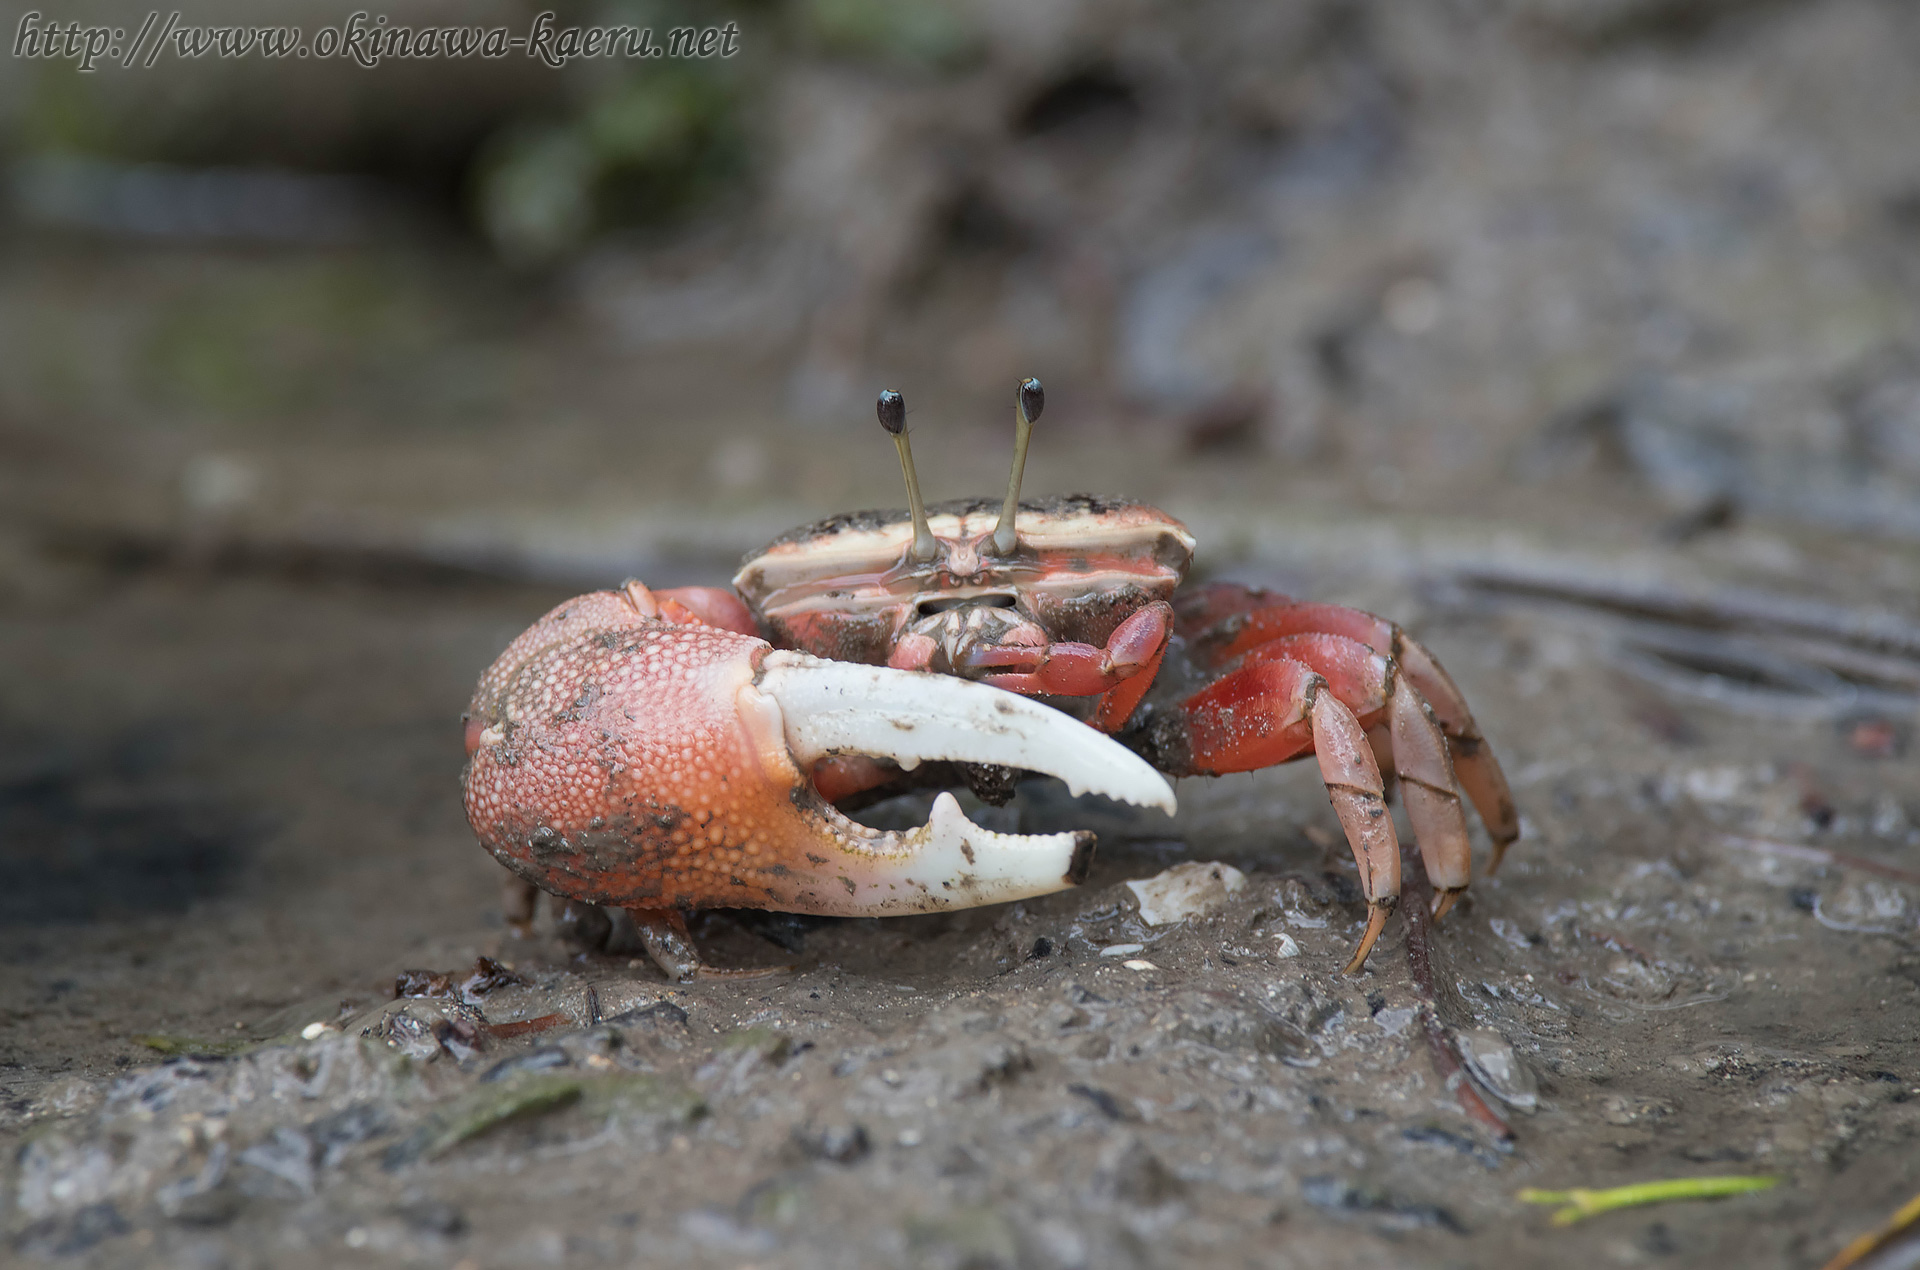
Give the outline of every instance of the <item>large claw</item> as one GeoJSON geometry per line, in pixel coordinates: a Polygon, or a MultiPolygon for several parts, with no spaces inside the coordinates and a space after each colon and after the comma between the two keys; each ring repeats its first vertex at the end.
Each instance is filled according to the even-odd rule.
{"type": "Polygon", "coordinates": [[[1134,804],[1175,811],[1174,793],[1163,776],[1137,755],[1112,742],[1061,712],[1020,695],[955,677],[826,660],[797,652],[775,651],[764,657],[758,688],[777,699],[785,717],[785,737],[803,767],[826,755],[857,754],[890,758],[909,771],[923,761],[988,763],[1044,772],[1062,779],[1074,795],[1091,792],[1134,804]]]}
{"type": "Polygon", "coordinates": [[[1173,793],[1159,773],[1108,738],[1050,708],[989,686],[937,675],[839,663],[772,649],[762,640],[713,627],[662,622],[605,591],[564,605],[522,636],[483,679],[470,710],[465,788],[468,817],[484,845],[509,867],[551,892],[593,903],[642,908],[754,907],[834,915],[880,915],[972,906],[1051,892],[1081,881],[1091,856],[1092,834],[1004,835],[970,824],[950,794],[938,797],[927,825],[904,832],[878,831],[852,822],[819,797],[806,773],[820,755],[855,753],[890,759],[906,767],[933,760],[1005,765],[1058,775],[1073,788],[1173,810],[1173,793]]]}

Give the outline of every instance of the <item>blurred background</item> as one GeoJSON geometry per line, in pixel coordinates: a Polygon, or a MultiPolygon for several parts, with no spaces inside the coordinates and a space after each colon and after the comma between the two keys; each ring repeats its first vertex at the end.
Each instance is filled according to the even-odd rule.
{"type": "MultiPolygon", "coordinates": [[[[1032,468],[1033,489],[1121,488],[1194,517],[1215,567],[1299,522],[1328,529],[1343,509],[1513,518],[1684,537],[1744,517],[1898,541],[1920,540],[1920,152],[1920,14],[1876,0],[1509,0],[1406,6],[1338,0],[1156,4],[1137,0],[763,0],[726,9],[672,3],[565,7],[559,23],[740,24],[735,58],[542,66],[527,59],[352,62],[162,57],[148,70],[12,57],[0,63],[9,245],[0,261],[0,476],[9,517],[106,550],[150,551],[238,536],[255,551],[388,551],[486,570],[595,581],[626,568],[673,581],[712,576],[773,531],[830,509],[900,500],[870,404],[883,385],[906,392],[932,498],[998,488],[1017,377],[1041,375],[1051,404],[1032,468]]],[[[317,27],[346,17],[327,3],[208,3],[184,20],[317,27]]],[[[528,25],[532,6],[405,3],[386,11],[393,25],[528,25]]],[[[62,15],[137,29],[145,9],[98,3],[62,15]]]]}

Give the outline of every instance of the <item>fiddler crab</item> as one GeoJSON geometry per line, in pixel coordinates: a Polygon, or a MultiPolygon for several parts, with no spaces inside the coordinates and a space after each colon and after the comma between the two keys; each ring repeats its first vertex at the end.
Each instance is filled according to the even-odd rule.
{"type": "Polygon", "coordinates": [[[1346,971],[1359,972],[1400,894],[1400,854],[1382,770],[1394,774],[1442,916],[1469,883],[1471,852],[1462,789],[1490,834],[1493,868],[1519,829],[1506,781],[1458,690],[1433,656],[1397,625],[1361,611],[1219,582],[1179,593],[1196,541],[1179,521],[1139,501],[1080,495],[1020,502],[1019,487],[1043,388],[1030,378],[1016,392],[1016,452],[1006,497],[922,505],[898,392],[880,394],[877,415],[899,451],[910,509],[842,514],[787,533],[745,561],[729,590],[692,586],[654,591],[637,581],[564,602],[515,639],[480,680],[466,716],[465,810],[480,841],[510,871],[509,916],[525,924],[537,889],[581,903],[627,909],[651,955],[672,979],[731,974],[702,965],[684,919],[691,910],[728,906],[846,917],[927,913],[1054,893],[1084,880],[1095,840],[1090,832],[1006,835],[970,823],[950,791],[936,796],[926,825],[902,832],[866,828],[839,809],[912,785],[965,783],[987,802],[1004,802],[1023,773],[1045,773],[1084,793],[1175,811],[1169,777],[1246,772],[1313,755],[1356,860],[1370,918],[1346,971]]]}

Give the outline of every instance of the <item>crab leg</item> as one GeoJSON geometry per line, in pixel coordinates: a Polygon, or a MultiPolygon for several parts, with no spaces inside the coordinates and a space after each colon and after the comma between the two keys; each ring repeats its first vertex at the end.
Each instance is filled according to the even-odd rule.
{"type": "Polygon", "coordinates": [[[973,826],[949,794],[937,799],[927,825],[903,832],[877,831],[848,820],[819,796],[806,772],[823,755],[862,754],[910,767],[933,760],[1014,766],[1059,776],[1074,790],[1172,810],[1174,797],[1164,778],[1119,744],[1048,706],[988,686],[951,678],[774,652],[764,641],[696,621],[678,625],[646,614],[628,593],[602,592],[563,605],[521,637],[483,679],[469,713],[466,799],[469,818],[483,844],[512,870],[555,895],[652,912],[722,906],[867,916],[956,908],[1047,893],[1080,882],[1090,861],[1092,834],[1007,835],[973,826]]]}
{"type": "MultiPolygon", "coordinates": [[[[1104,693],[1157,668],[1173,626],[1172,606],[1158,601],[1137,610],[1117,626],[1103,647],[1066,640],[1044,644],[987,644],[969,650],[954,669],[965,672],[991,671],[986,682],[1017,693],[1086,696],[1104,693]]],[[[1152,682],[1151,672],[1139,684],[1133,705],[1152,682]]]]}
{"type": "Polygon", "coordinates": [[[1399,848],[1379,768],[1364,728],[1323,677],[1302,661],[1276,656],[1242,667],[1185,700],[1176,713],[1160,717],[1153,740],[1160,766],[1177,774],[1220,774],[1265,768],[1312,750],[1359,869],[1362,889],[1369,905],[1368,925],[1345,972],[1358,973],[1399,894],[1399,848]]]}
{"type": "Polygon", "coordinates": [[[1493,847],[1487,875],[1495,874],[1508,847],[1519,837],[1519,817],[1503,770],[1482,736],[1460,691],[1430,652],[1395,626],[1395,656],[1407,681],[1419,687],[1447,741],[1454,763],[1455,773],[1486,828],[1493,847]]]}
{"type": "Polygon", "coordinates": [[[1240,660],[1243,665],[1286,659],[1302,662],[1326,679],[1330,690],[1359,718],[1381,771],[1396,776],[1417,843],[1436,892],[1436,916],[1444,915],[1471,880],[1471,844],[1446,740],[1418,688],[1386,658],[1356,640],[1341,635],[1317,632],[1279,637],[1258,646],[1240,660]]]}
{"type": "Polygon", "coordinates": [[[1276,638],[1317,632],[1344,635],[1394,659],[1405,682],[1412,684],[1427,702],[1447,744],[1456,777],[1485,825],[1492,844],[1491,875],[1519,833],[1518,816],[1503,772],[1479,730],[1461,693],[1432,654],[1394,623],[1356,609],[1336,605],[1304,603],[1236,584],[1217,582],[1183,598],[1177,611],[1180,633],[1188,637],[1203,664],[1222,665],[1276,638]]]}
{"type": "Polygon", "coordinates": [[[636,908],[627,909],[643,945],[655,962],[671,980],[684,983],[699,979],[753,979],[790,971],[793,966],[780,966],[744,969],[717,969],[702,962],[688,927],[685,914],[677,909],[636,908]]]}

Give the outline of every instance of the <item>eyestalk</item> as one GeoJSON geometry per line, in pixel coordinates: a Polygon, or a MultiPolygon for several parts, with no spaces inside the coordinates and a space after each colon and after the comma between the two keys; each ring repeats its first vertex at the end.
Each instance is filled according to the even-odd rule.
{"type": "Polygon", "coordinates": [[[1039,379],[1030,377],[1020,384],[1016,394],[1016,448],[1006,497],[1001,516],[993,535],[994,550],[1001,555],[1010,555],[1017,546],[1016,522],[1020,490],[1033,425],[1044,409],[1044,391],[1039,379]]]}
{"type": "Polygon", "coordinates": [[[928,522],[912,457],[906,427],[906,412],[903,395],[890,389],[880,393],[875,407],[879,423],[893,438],[899,457],[907,490],[914,531],[913,542],[909,553],[912,559],[919,562],[931,561],[937,555],[937,546],[928,522]]]}

